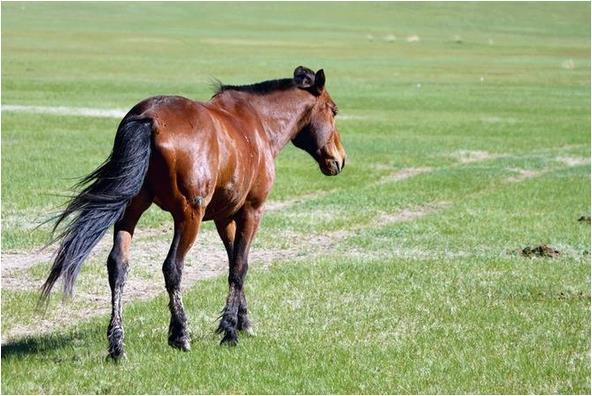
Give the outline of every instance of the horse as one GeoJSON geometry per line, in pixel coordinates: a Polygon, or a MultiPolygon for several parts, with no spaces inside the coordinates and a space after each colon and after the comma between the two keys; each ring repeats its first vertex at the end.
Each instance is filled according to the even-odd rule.
{"type": "Polygon", "coordinates": [[[185,258],[197,237],[201,222],[213,220],[227,252],[229,265],[228,280],[229,290],[216,332],[223,335],[220,344],[237,345],[239,332],[252,332],[244,290],[250,247],[262,217],[265,202],[271,190],[275,176],[274,158],[289,141],[313,157],[324,175],[335,176],[345,167],[346,153],[335,125],[337,106],[325,88],[325,73],[300,66],[293,71],[293,77],[266,81],[249,85],[225,85],[219,82],[215,93],[209,101],[201,102],[178,96],[155,96],[139,102],[124,116],[117,129],[111,154],[100,166],[76,185],[79,192],[55,218],[54,233],[62,221],[66,224],[56,239],[60,243],[47,279],[41,289],[41,301],[48,301],[53,285],[62,276],[64,297],[71,297],[75,280],[85,259],[110,227],[114,226],[113,245],[107,260],[112,312],[107,332],[109,356],[116,360],[124,355],[124,331],[122,319],[122,295],[129,265],[129,250],[136,225],[142,215],[153,203],[171,214],[174,222],[174,236],[162,267],[171,316],[168,333],[168,345],[186,351],[190,351],[190,339],[180,286],[185,258]]]}

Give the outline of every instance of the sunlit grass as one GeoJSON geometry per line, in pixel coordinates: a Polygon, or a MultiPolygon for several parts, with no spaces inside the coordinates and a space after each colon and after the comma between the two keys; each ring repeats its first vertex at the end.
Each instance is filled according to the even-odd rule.
{"type": "MultiPolygon", "coordinates": [[[[118,365],[105,361],[108,289],[104,256],[92,256],[81,272],[77,290],[103,300],[76,299],[61,309],[57,292],[44,318],[34,311],[38,289],[48,269],[47,259],[9,274],[22,280],[22,288],[2,289],[2,393],[590,393],[590,225],[576,221],[590,212],[590,4],[435,3],[431,4],[352,3],[226,4],[87,3],[83,4],[2,3],[2,104],[128,109],[143,98],[158,94],[178,94],[205,101],[211,96],[211,77],[238,84],[290,76],[298,64],[326,70],[329,91],[341,109],[337,122],[348,153],[347,166],[340,177],[325,178],[309,155],[290,145],[277,158],[277,179],[269,203],[293,202],[265,216],[253,249],[297,249],[303,252],[287,260],[279,255],[268,270],[252,261],[246,290],[258,337],[242,337],[237,349],[221,348],[213,331],[226,294],[226,277],[198,282],[183,295],[193,335],[193,351],[181,354],[166,345],[168,313],[164,294],[149,301],[125,302],[127,360],[118,365]],[[548,243],[562,253],[554,259],[519,257],[518,248],[548,243]],[[60,329],[48,334],[6,340],[6,334],[24,333],[43,321],[60,320],[60,329]],[[389,179],[408,168],[426,170],[401,180],[389,179]],[[414,209],[417,218],[399,221],[396,215],[414,209]],[[84,320],[84,313],[99,309],[106,315],[84,320]],[[325,238],[314,247],[301,243],[308,238],[325,238]],[[516,183],[511,177],[530,174],[516,183]],[[61,312],[79,314],[60,318],[61,312]]],[[[34,252],[50,239],[50,225],[34,228],[62,205],[73,184],[103,161],[110,151],[118,119],[2,112],[2,250],[6,252],[34,252]]],[[[143,239],[141,248],[170,238],[170,215],[153,206],[140,221],[139,229],[160,231],[143,239]]],[[[164,288],[158,262],[133,264],[131,275],[164,288]]],[[[205,224],[204,231],[214,233],[213,224],[205,224]]]]}

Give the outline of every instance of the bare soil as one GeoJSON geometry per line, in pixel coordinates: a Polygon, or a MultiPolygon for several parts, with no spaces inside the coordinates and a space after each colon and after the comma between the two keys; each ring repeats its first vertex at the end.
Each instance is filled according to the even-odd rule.
{"type": "Polygon", "coordinates": [[[590,158],[586,158],[576,157],[564,156],[566,157],[557,157],[556,160],[570,167],[578,166],[583,165],[590,164],[590,158]]]}
{"type": "Polygon", "coordinates": [[[497,158],[497,155],[490,153],[486,151],[476,150],[461,150],[452,154],[453,157],[462,164],[468,164],[473,163],[480,162],[492,159],[497,158]]]}
{"type": "Polygon", "coordinates": [[[519,254],[524,257],[536,257],[553,258],[562,254],[559,251],[545,244],[546,245],[542,245],[534,247],[527,247],[518,250],[519,254]]]}
{"type": "Polygon", "coordinates": [[[427,215],[441,210],[446,208],[450,205],[445,202],[438,202],[429,205],[425,205],[411,208],[404,208],[393,213],[387,213],[379,217],[376,223],[379,226],[383,226],[391,224],[416,220],[427,215]]]}
{"type": "Polygon", "coordinates": [[[521,182],[528,179],[540,176],[545,172],[541,171],[530,170],[524,169],[513,168],[509,170],[517,173],[516,175],[506,178],[506,181],[512,183],[517,182],[521,182]]]}
{"type": "Polygon", "coordinates": [[[425,173],[432,171],[432,168],[428,167],[412,167],[408,168],[404,168],[397,171],[393,173],[378,180],[378,184],[383,184],[391,182],[396,182],[404,180],[415,176],[420,174],[425,173]]]}

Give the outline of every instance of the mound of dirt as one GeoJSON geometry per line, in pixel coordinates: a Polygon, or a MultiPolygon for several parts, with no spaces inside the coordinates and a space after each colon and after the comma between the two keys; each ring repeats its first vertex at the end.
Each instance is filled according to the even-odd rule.
{"type": "Polygon", "coordinates": [[[584,222],[590,224],[591,222],[591,217],[589,216],[581,216],[578,220],[578,222],[584,222]]]}
{"type": "Polygon", "coordinates": [[[542,245],[535,247],[526,247],[520,250],[519,248],[519,254],[525,257],[543,257],[550,258],[559,256],[561,253],[557,250],[547,245],[542,245]]]}
{"type": "Polygon", "coordinates": [[[577,299],[590,300],[590,295],[591,294],[580,291],[578,292],[561,292],[558,297],[558,298],[562,300],[565,299],[577,299]]]}

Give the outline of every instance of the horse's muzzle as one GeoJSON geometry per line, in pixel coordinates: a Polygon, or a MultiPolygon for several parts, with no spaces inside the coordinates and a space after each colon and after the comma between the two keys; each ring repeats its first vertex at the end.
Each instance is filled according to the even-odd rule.
{"type": "Polygon", "coordinates": [[[345,165],[345,157],[341,161],[334,159],[329,159],[321,161],[320,168],[323,174],[329,176],[334,176],[340,173],[343,169],[345,165]]]}
{"type": "Polygon", "coordinates": [[[338,138],[338,134],[332,135],[338,139],[331,141],[320,149],[316,158],[322,172],[324,174],[328,176],[334,176],[340,173],[343,169],[345,165],[346,153],[338,138]]]}

